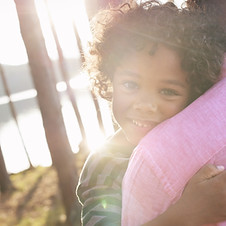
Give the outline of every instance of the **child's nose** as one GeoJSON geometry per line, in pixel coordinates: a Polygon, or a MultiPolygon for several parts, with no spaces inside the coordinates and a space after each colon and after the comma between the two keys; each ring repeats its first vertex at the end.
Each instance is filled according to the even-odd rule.
{"type": "Polygon", "coordinates": [[[157,102],[155,98],[154,97],[150,98],[150,97],[148,98],[144,98],[137,101],[134,105],[134,109],[141,111],[148,112],[156,112],[157,110],[157,102]]]}

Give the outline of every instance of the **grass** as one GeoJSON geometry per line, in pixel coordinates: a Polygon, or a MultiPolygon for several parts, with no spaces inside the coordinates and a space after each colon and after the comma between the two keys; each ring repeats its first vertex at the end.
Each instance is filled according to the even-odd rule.
{"type": "Polygon", "coordinates": [[[65,225],[65,219],[66,219],[58,187],[56,171],[52,168],[37,167],[20,173],[19,174],[11,175],[10,178],[15,188],[15,190],[9,194],[1,196],[0,205],[0,221],[1,226],[56,226],[65,225]]]}
{"type": "MultiPolygon", "coordinates": [[[[0,193],[0,226],[65,226],[66,217],[63,204],[61,198],[60,191],[58,187],[58,180],[56,172],[53,167],[37,167],[19,173],[10,175],[10,179],[12,183],[15,188],[12,192],[3,196],[2,197],[0,193]]],[[[85,160],[89,153],[84,147],[84,151],[79,151],[76,155],[76,165],[79,174],[80,172],[85,160]]]]}

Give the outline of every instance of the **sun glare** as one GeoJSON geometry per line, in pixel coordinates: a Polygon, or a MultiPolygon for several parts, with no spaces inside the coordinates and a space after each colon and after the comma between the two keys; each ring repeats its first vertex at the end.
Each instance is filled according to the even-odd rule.
{"type": "MultiPolygon", "coordinates": [[[[83,1],[67,0],[36,0],[36,5],[46,43],[47,43],[48,52],[52,59],[57,58],[56,48],[54,38],[51,31],[51,23],[49,19],[53,22],[59,42],[63,51],[64,57],[71,58],[79,57],[79,50],[77,44],[75,33],[75,29],[76,27],[84,51],[86,51],[86,46],[91,37],[91,33],[89,27],[89,23],[85,8],[83,1]]],[[[87,138],[87,142],[90,147],[98,147],[102,143],[104,139],[103,135],[98,127],[98,123],[95,117],[96,114],[92,102],[88,102],[90,98],[89,94],[85,93],[89,85],[88,79],[85,74],[80,73],[70,80],[69,83],[72,89],[76,92],[79,109],[85,129],[87,138]]],[[[79,140],[75,140],[74,134],[76,134],[74,128],[72,128],[73,122],[77,123],[70,105],[65,105],[63,108],[63,112],[69,139],[75,153],[76,151],[76,144],[79,140]]],[[[57,84],[57,90],[60,92],[66,91],[67,87],[66,82],[61,82],[57,84]]],[[[79,137],[78,134],[75,136],[79,137]]]]}
{"type": "Polygon", "coordinates": [[[0,64],[17,65],[27,63],[28,60],[27,57],[26,51],[20,33],[19,24],[18,22],[16,10],[13,0],[4,1],[0,0],[0,25],[1,29],[0,42],[0,64]]]}
{"type": "Polygon", "coordinates": [[[53,36],[51,29],[51,25],[50,20],[53,22],[63,53],[66,58],[70,58],[79,57],[79,53],[78,49],[75,35],[74,28],[76,26],[83,46],[85,47],[87,42],[91,36],[89,28],[89,24],[84,5],[83,1],[61,0],[35,0],[36,4],[37,10],[40,20],[41,25],[50,57],[54,59],[57,58],[56,48],[53,36]]]}
{"type": "MultiPolygon", "coordinates": [[[[77,47],[73,28],[73,24],[76,25],[80,37],[85,51],[86,51],[86,47],[87,41],[91,39],[91,33],[89,29],[89,23],[85,8],[84,1],[82,0],[35,0],[36,6],[44,36],[48,52],[48,53],[52,59],[57,59],[57,52],[53,36],[51,30],[47,8],[48,8],[59,38],[65,57],[71,58],[80,56],[77,47]]],[[[28,61],[26,52],[23,41],[20,34],[19,24],[15,4],[13,0],[0,0],[0,25],[1,29],[0,44],[0,63],[5,64],[17,65],[27,63],[28,61]]],[[[174,0],[175,4],[179,6],[186,0],[174,0]]],[[[166,0],[162,0],[162,2],[166,2],[166,0]]]]}

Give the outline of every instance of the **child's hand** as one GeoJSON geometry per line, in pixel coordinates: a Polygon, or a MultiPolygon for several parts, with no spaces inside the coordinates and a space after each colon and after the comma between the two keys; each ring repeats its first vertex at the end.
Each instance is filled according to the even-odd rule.
{"type": "Polygon", "coordinates": [[[188,213],[186,217],[190,223],[187,225],[200,225],[208,223],[214,223],[224,221],[226,220],[226,172],[223,167],[217,167],[208,164],[204,166],[191,178],[186,187],[179,201],[175,205],[179,205],[180,213],[182,209],[183,214],[188,213]]]}

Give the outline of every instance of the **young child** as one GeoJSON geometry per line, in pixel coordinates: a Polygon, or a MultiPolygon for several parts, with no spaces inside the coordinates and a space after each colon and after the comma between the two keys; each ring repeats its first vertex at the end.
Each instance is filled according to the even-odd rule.
{"type": "MultiPolygon", "coordinates": [[[[83,168],[77,190],[77,194],[83,206],[82,219],[84,225],[121,225],[121,184],[132,150],[149,131],[162,122],[178,113],[218,81],[223,57],[223,34],[219,26],[213,25],[213,21],[196,12],[192,13],[184,9],[179,11],[171,2],[165,5],[158,4],[152,0],[138,6],[135,2],[126,4],[117,10],[110,10],[102,11],[96,18],[96,22],[93,26],[94,39],[90,49],[90,57],[87,66],[89,72],[100,95],[111,102],[114,116],[121,129],[111,138],[106,143],[102,148],[89,156],[83,168]]],[[[197,194],[194,187],[193,191],[182,199],[187,200],[186,205],[194,205],[188,201],[192,195],[197,194]]],[[[184,216],[183,209],[178,208],[177,216],[169,215],[181,221],[180,216],[184,216]]],[[[202,189],[206,191],[214,187],[209,184],[202,189]]],[[[203,208],[207,210],[211,206],[203,202],[203,208]]],[[[203,192],[199,192],[200,196],[208,199],[207,195],[203,192]]],[[[223,210],[222,205],[215,216],[223,210]]],[[[198,210],[194,215],[199,216],[198,210]]],[[[216,197],[220,201],[222,198],[216,197]]]]}
{"type": "MultiPolygon", "coordinates": [[[[226,107],[225,103],[226,97],[226,75],[225,71],[226,61],[222,70],[222,78],[216,85],[194,102],[182,112],[158,126],[147,135],[142,140],[138,145],[132,156],[126,173],[123,181],[122,216],[122,225],[137,225],[149,221],[159,215],[179,198],[187,181],[202,165],[208,163],[226,165],[226,107]]],[[[216,18],[218,23],[225,26],[226,2],[221,0],[189,0],[188,3],[191,9],[199,6],[206,14],[211,19],[216,18]]],[[[220,219],[212,219],[212,223],[223,221],[225,216],[225,212],[220,219]]],[[[187,214],[189,225],[193,225],[192,223],[193,215],[187,214]]],[[[202,217],[198,225],[205,224],[206,217],[202,217]]],[[[226,225],[226,222],[223,222],[218,225],[226,225]]],[[[215,205],[220,205],[218,201],[215,205]]],[[[215,208],[213,203],[213,209],[215,208]]]]}

